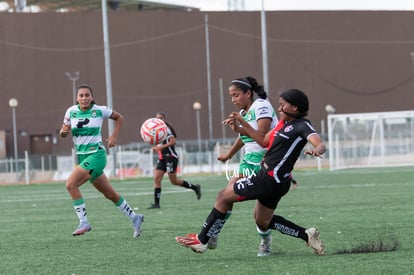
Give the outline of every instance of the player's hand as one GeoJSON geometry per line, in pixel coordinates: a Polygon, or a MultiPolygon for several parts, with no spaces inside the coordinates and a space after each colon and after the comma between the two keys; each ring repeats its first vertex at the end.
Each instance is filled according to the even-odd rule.
{"type": "Polygon", "coordinates": [[[220,155],[217,157],[217,161],[218,160],[224,163],[228,160],[230,159],[226,156],[228,155],[220,155]]]}
{"type": "Polygon", "coordinates": [[[106,139],[106,140],[109,148],[114,147],[116,144],[116,138],[115,138],[112,136],[106,139]]]}
{"type": "Polygon", "coordinates": [[[322,153],[321,155],[318,151],[312,150],[307,150],[309,151],[305,151],[304,154],[304,155],[308,155],[316,157],[323,158],[322,153]]]}
{"type": "Polygon", "coordinates": [[[68,136],[71,130],[71,129],[70,125],[62,125],[60,132],[60,136],[64,138],[68,136]]]}

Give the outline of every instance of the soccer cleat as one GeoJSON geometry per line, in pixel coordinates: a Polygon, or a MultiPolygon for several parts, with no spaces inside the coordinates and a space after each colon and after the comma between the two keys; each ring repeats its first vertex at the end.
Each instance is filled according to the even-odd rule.
{"type": "Polygon", "coordinates": [[[217,248],[218,242],[218,235],[210,237],[209,242],[208,240],[207,247],[208,249],[213,250],[217,248]]]}
{"type": "Polygon", "coordinates": [[[196,194],[197,198],[198,201],[201,197],[201,186],[199,185],[195,185],[195,190],[194,190],[196,194]]]}
{"type": "Polygon", "coordinates": [[[156,203],[152,204],[146,209],[159,209],[160,207],[160,205],[158,204],[154,204],[156,203]]]}
{"type": "Polygon", "coordinates": [[[144,216],[141,214],[136,214],[133,219],[132,224],[133,224],[134,232],[133,237],[136,238],[140,236],[141,232],[141,225],[144,220],[144,216]]]}
{"type": "Polygon", "coordinates": [[[87,232],[91,231],[92,229],[88,222],[83,222],[81,223],[80,223],[76,230],[72,233],[73,236],[77,236],[82,235],[87,232]]]}
{"type": "Polygon", "coordinates": [[[261,242],[260,240],[259,248],[257,256],[259,257],[268,256],[271,254],[270,248],[272,241],[272,236],[270,235],[266,237],[261,237],[261,242]]]}
{"type": "Polygon", "coordinates": [[[308,240],[307,245],[313,249],[315,253],[316,253],[319,255],[325,255],[325,248],[323,243],[322,240],[319,239],[319,231],[315,228],[310,228],[306,230],[305,231],[305,232],[308,236],[308,240]]]}
{"type": "Polygon", "coordinates": [[[181,237],[179,236],[175,237],[176,241],[182,245],[186,247],[190,248],[196,253],[202,254],[203,253],[207,250],[207,246],[209,245],[201,243],[198,238],[198,235],[193,233],[189,233],[191,234],[187,234],[185,237],[181,237]]]}

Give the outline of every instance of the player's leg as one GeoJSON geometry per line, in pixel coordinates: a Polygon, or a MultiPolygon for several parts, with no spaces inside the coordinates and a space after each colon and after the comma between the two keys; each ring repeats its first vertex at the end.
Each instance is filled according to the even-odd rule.
{"type": "Polygon", "coordinates": [[[199,184],[195,185],[188,181],[181,179],[180,180],[177,176],[178,160],[177,158],[169,158],[166,163],[166,169],[170,182],[174,185],[180,186],[188,189],[192,189],[195,192],[197,199],[201,199],[201,188],[199,184]]]}
{"type": "Polygon", "coordinates": [[[268,208],[263,205],[258,201],[257,200],[254,210],[254,215],[256,222],[256,230],[260,237],[260,241],[257,256],[260,257],[265,256],[269,256],[271,253],[271,248],[272,238],[271,234],[272,230],[270,229],[266,229],[266,230],[262,227],[259,226],[259,224],[269,224],[270,221],[273,216],[274,210],[275,209],[268,208]]]}
{"type": "Polygon", "coordinates": [[[207,249],[207,244],[211,236],[218,235],[223,227],[226,221],[226,216],[228,212],[232,210],[233,204],[239,200],[237,200],[239,196],[234,191],[233,185],[236,184],[237,178],[232,178],[227,186],[218,193],[214,207],[210,213],[207,217],[199,234],[189,234],[184,237],[176,237],[177,242],[187,247],[191,248],[194,252],[199,253],[204,253],[207,249]]]}
{"type": "Polygon", "coordinates": [[[136,214],[128,203],[114,188],[110,183],[106,175],[102,174],[95,179],[92,183],[96,189],[104,195],[108,199],[112,201],[115,205],[125,216],[129,218],[132,224],[134,231],[133,237],[138,237],[141,233],[141,224],[145,217],[141,214],[136,214]]]}
{"type": "Polygon", "coordinates": [[[161,184],[163,176],[166,170],[165,160],[158,160],[155,168],[153,172],[154,184],[154,203],[153,203],[146,209],[156,209],[160,208],[161,187],[161,184]]]}
{"type": "Polygon", "coordinates": [[[308,246],[312,247],[317,254],[324,255],[325,252],[323,242],[319,238],[319,232],[317,229],[313,228],[306,229],[280,216],[273,213],[276,208],[279,201],[288,191],[290,187],[290,180],[270,186],[274,189],[271,193],[276,195],[271,198],[261,198],[257,204],[255,210],[255,217],[256,223],[260,231],[265,232],[269,229],[276,230],[283,234],[302,239],[307,242],[308,246]]]}
{"type": "Polygon", "coordinates": [[[73,204],[74,208],[79,220],[79,225],[71,235],[76,236],[81,235],[91,230],[91,227],[88,221],[86,207],[85,202],[80,191],[80,186],[84,183],[91,178],[89,170],[86,169],[80,165],[75,168],[66,182],[66,188],[72,199],[73,204]]]}

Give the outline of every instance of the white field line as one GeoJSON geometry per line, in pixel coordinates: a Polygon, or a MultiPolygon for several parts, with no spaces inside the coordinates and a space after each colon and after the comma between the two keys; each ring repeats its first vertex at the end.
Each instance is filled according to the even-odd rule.
{"type": "MultiPolygon", "coordinates": [[[[63,187],[61,191],[55,190],[48,192],[44,190],[23,191],[21,192],[10,194],[0,194],[0,203],[23,202],[33,202],[59,200],[70,200],[70,196],[63,187]],[[6,197],[1,198],[2,195],[6,197]]],[[[407,186],[411,187],[414,186],[413,182],[401,182],[395,183],[384,183],[346,184],[337,185],[333,184],[318,185],[304,184],[299,183],[299,190],[308,189],[308,190],[317,189],[327,189],[362,188],[389,187],[403,186],[407,186]]],[[[116,186],[117,191],[128,200],[130,198],[136,196],[153,196],[153,188],[123,187],[116,186]]],[[[103,195],[96,190],[93,189],[89,190],[81,190],[82,194],[85,199],[90,199],[103,198],[103,195]]],[[[162,195],[169,194],[189,192],[194,192],[190,189],[187,189],[176,187],[170,188],[163,188],[162,195]]],[[[213,192],[217,193],[218,189],[208,189],[202,188],[202,193],[213,192]]]]}

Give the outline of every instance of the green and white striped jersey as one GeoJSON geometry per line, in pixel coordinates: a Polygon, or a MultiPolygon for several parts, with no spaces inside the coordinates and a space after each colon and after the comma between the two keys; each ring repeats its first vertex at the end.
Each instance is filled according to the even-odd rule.
{"type": "MultiPolygon", "coordinates": [[[[251,127],[256,130],[258,129],[258,120],[262,118],[271,118],[272,120],[270,129],[273,129],[276,125],[278,121],[274,110],[270,102],[264,99],[258,98],[253,103],[248,110],[241,110],[240,113],[245,121],[248,122],[251,127]]],[[[256,143],[253,139],[248,136],[240,135],[241,140],[245,144],[244,148],[246,153],[259,152],[265,151],[265,149],[256,143]]]]}
{"type": "Polygon", "coordinates": [[[65,114],[63,123],[66,125],[70,125],[73,140],[75,148],[76,154],[87,154],[97,152],[99,148],[105,148],[102,142],[102,125],[104,120],[109,118],[112,113],[112,109],[106,106],[101,106],[93,104],[91,108],[84,111],[80,109],[78,105],[75,105],[68,108],[65,114]]]}

